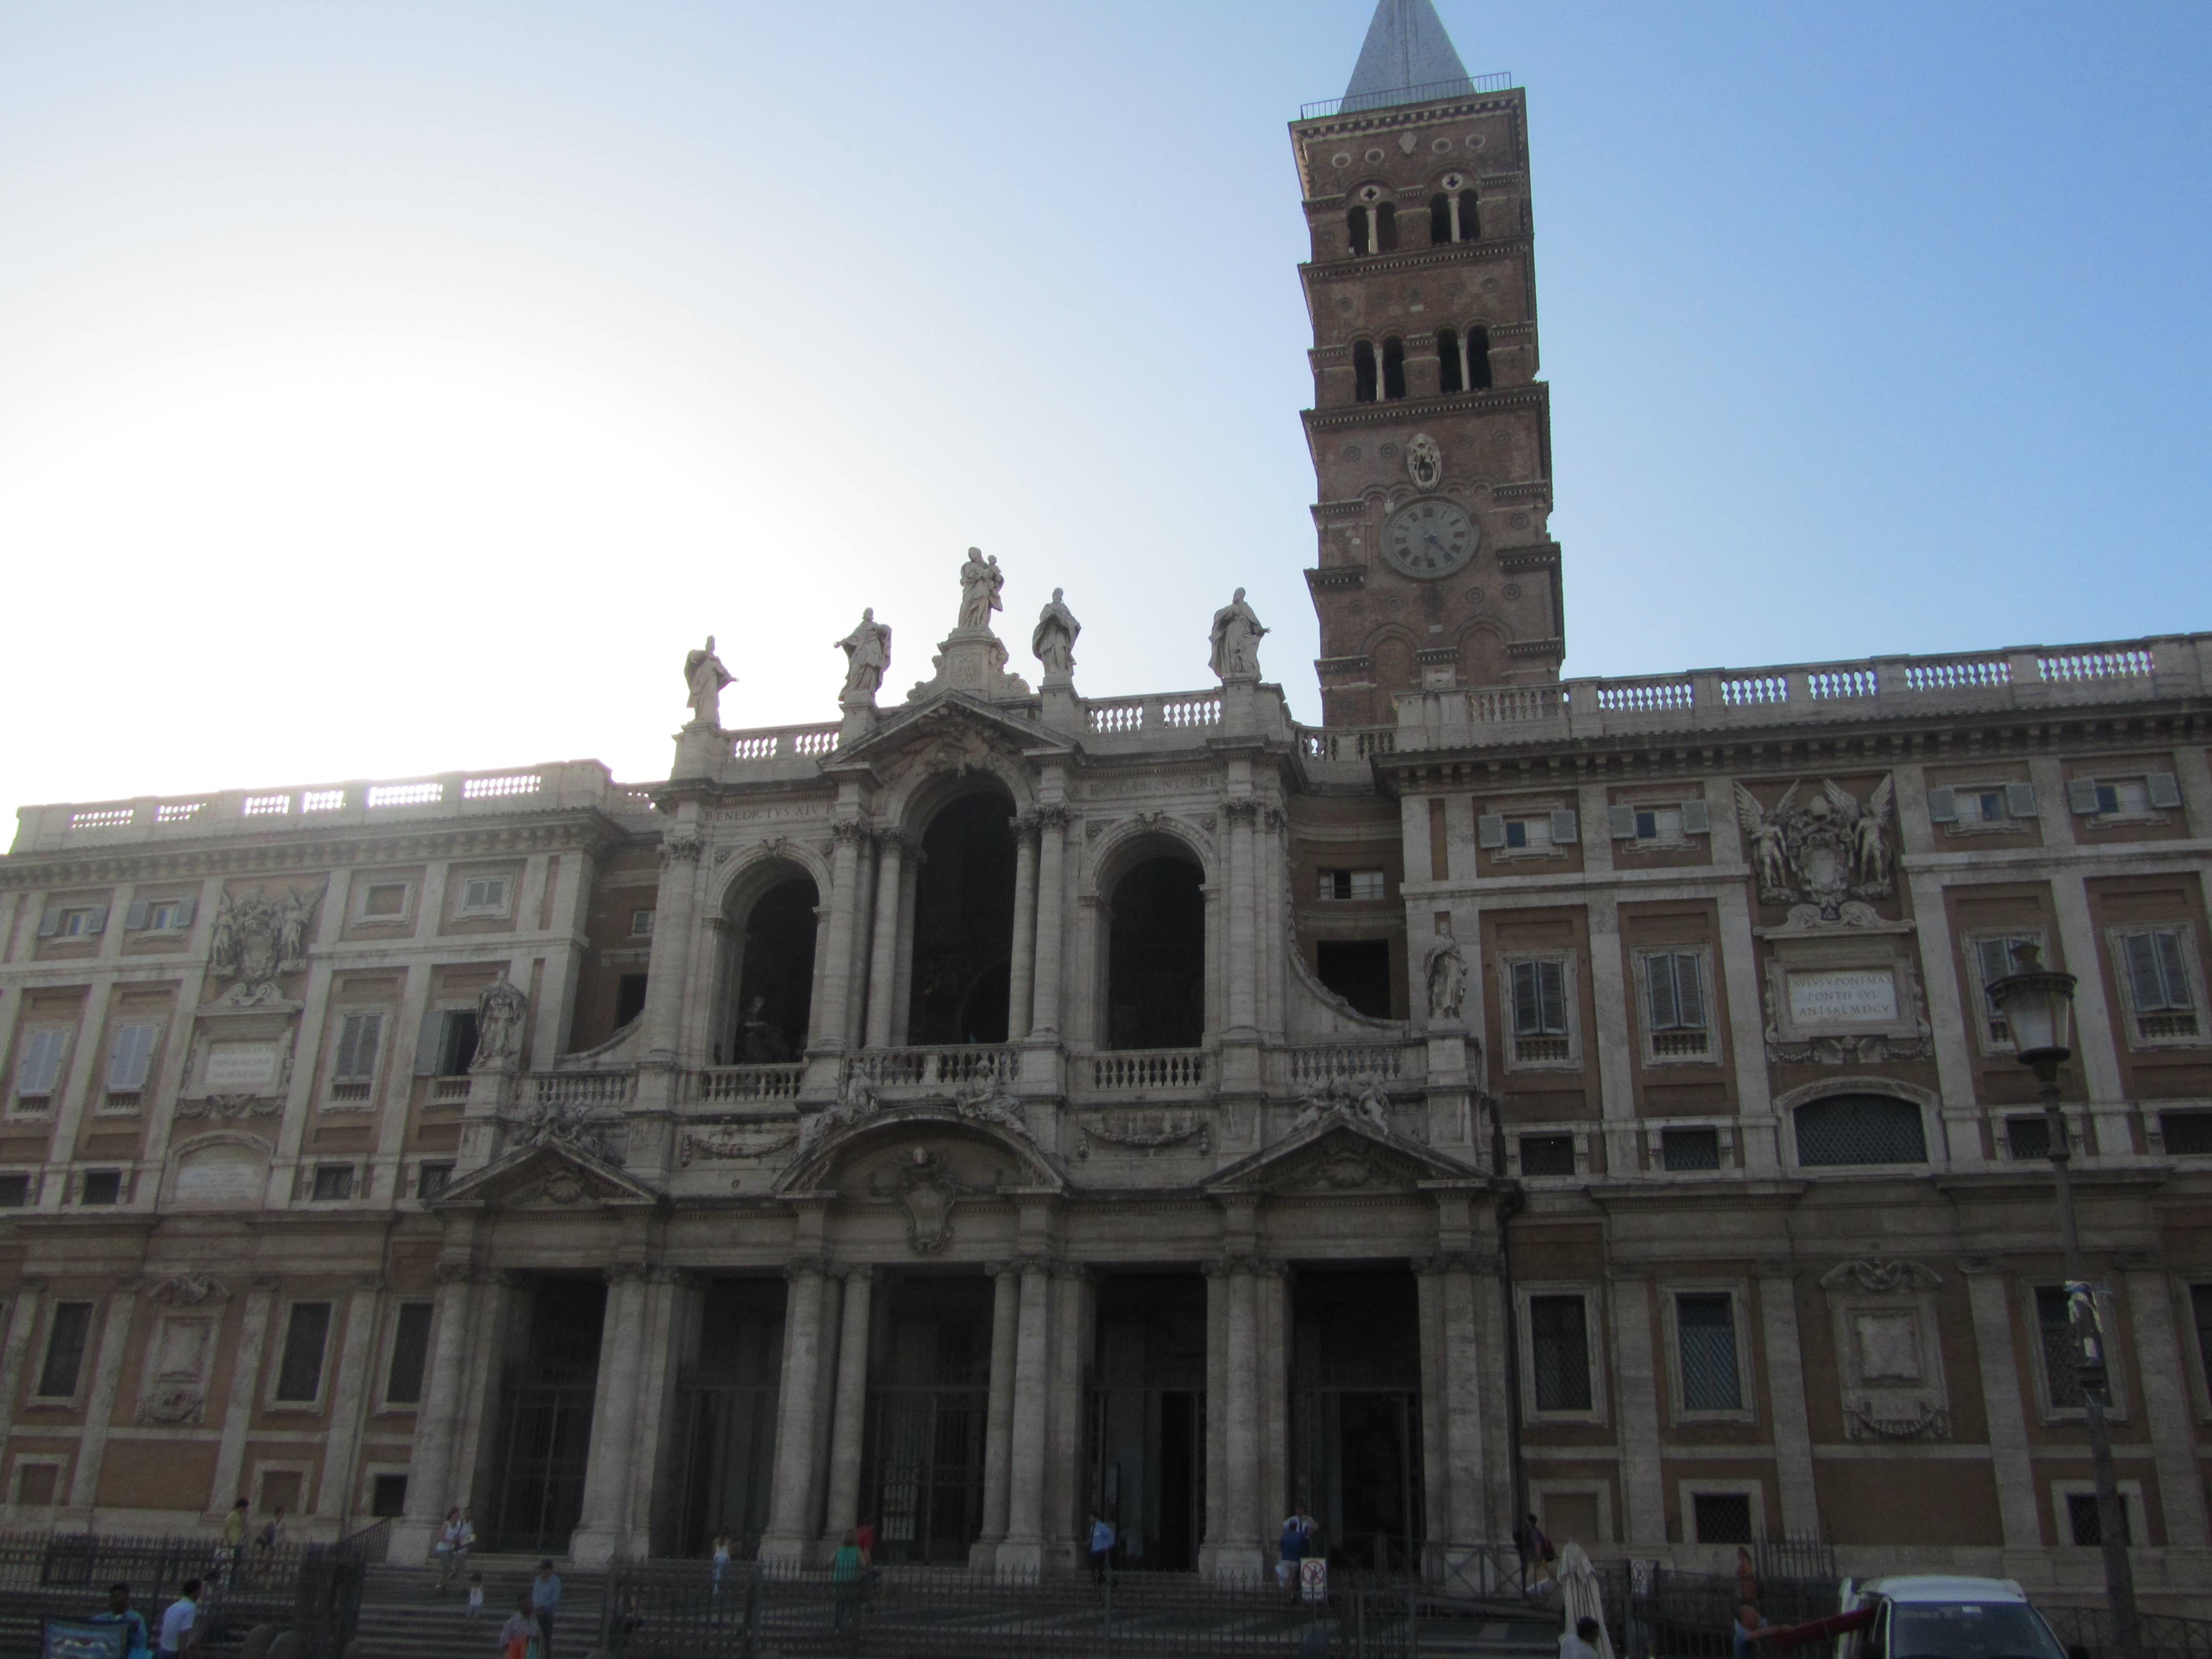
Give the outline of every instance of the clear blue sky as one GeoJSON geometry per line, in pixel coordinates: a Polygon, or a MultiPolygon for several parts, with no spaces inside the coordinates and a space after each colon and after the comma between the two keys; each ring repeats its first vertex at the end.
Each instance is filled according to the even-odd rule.
{"type": "MultiPolygon", "coordinates": [[[[1367,0],[1073,5],[0,4],[0,532],[9,628],[0,678],[10,718],[0,805],[599,756],[633,779],[662,774],[682,709],[682,653],[711,630],[741,679],[724,700],[732,726],[830,719],[842,658],[829,647],[869,603],[896,629],[892,689],[925,676],[969,542],[1001,559],[1018,670],[1036,608],[1058,584],[1085,623],[1077,680],[1094,696],[1203,684],[1207,617],[1241,583],[1274,629],[1264,664],[1313,719],[1310,477],[1296,413],[1310,398],[1287,118],[1343,87],[1367,23],[1367,0]]],[[[2212,7],[2119,4],[1442,4],[1470,70],[1510,70],[1528,88],[1544,370],[1553,386],[1571,674],[1613,673],[2113,637],[2212,627],[2208,559],[2212,7]]]]}

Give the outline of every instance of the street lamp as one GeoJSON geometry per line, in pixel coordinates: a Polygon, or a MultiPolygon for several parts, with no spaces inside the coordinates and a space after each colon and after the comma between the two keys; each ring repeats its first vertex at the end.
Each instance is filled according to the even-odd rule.
{"type": "Polygon", "coordinates": [[[2089,1431],[2106,1578],[2118,1650],[2123,1659],[2142,1659],[2124,1516],[2117,1485],[2105,1413],[2109,1376],[2094,1295],[2082,1261],[2070,1180],[2070,1150],[2057,1087],[2058,1067],[2069,1058],[2075,977],[2041,964],[2037,946],[2026,943],[2014,947],[2014,972],[1986,987],[2003,1016],[2018,1060],[2032,1069],[2039,1084],[2063,1234],[2065,1270],[2078,1382],[2089,1431]]]}

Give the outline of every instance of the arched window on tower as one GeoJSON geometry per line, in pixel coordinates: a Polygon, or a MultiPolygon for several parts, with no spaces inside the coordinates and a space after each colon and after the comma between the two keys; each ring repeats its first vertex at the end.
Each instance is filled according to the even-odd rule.
{"type": "Polygon", "coordinates": [[[1386,253],[1396,251],[1399,246],[1394,205],[1386,202],[1379,204],[1374,209],[1375,221],[1374,252],[1386,253]]]}
{"type": "Polygon", "coordinates": [[[1356,258],[1370,252],[1369,213],[1367,208],[1356,206],[1347,211],[1346,221],[1349,254],[1356,258]]]}
{"type": "Polygon", "coordinates": [[[1403,341],[1393,336],[1383,342],[1382,359],[1382,396],[1386,400],[1403,398],[1406,395],[1406,384],[1403,341]]]}
{"type": "Polygon", "coordinates": [[[1456,393],[1463,389],[1462,364],[1460,337],[1454,330],[1445,329],[1438,331],[1436,341],[1438,362],[1439,393],[1444,395],[1456,393]]]}
{"type": "Polygon", "coordinates": [[[1471,324],[1466,331],[1464,344],[1466,364],[1465,384],[1468,389],[1489,389],[1492,385],[1489,353],[1489,341],[1486,326],[1471,324]]]}
{"type": "Polygon", "coordinates": [[[1430,198],[1431,241],[1432,246],[1478,240],[1480,236],[1477,198],[1473,189],[1440,191],[1430,198]]]}
{"type": "Polygon", "coordinates": [[[1356,342],[1352,350],[1355,380],[1355,401],[1361,403],[1371,403],[1376,401],[1378,388],[1377,367],[1375,347],[1371,342],[1364,340],[1356,342]]]}

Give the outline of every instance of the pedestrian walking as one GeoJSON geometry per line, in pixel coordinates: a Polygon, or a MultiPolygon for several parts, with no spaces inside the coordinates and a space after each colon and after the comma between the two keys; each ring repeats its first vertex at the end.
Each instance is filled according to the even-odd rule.
{"type": "Polygon", "coordinates": [[[713,1541],[712,1558],[712,1589],[714,1594],[719,1595],[722,1581],[732,1558],[732,1540],[726,1533],[716,1534],[713,1541]]]}
{"type": "Polygon", "coordinates": [[[127,1583],[118,1582],[110,1586],[106,1609],[93,1616],[91,1622],[106,1624],[120,1623],[126,1626],[123,1659],[150,1659],[151,1647],[145,1618],[130,1606],[130,1589],[127,1583]]]}
{"type": "Polygon", "coordinates": [[[483,1584],[481,1573],[472,1573],[468,1583],[466,1606],[463,1621],[465,1626],[474,1626],[481,1618],[484,1598],[483,1584]]]}
{"type": "Polygon", "coordinates": [[[266,1568],[273,1565],[276,1550],[281,1545],[285,1522],[286,1511],[283,1506],[279,1506],[255,1538],[256,1566],[266,1568]]]}
{"type": "Polygon", "coordinates": [[[203,1588],[201,1579],[191,1578],[181,1583],[178,1598],[163,1612],[158,1640],[157,1659],[185,1659],[195,1646],[194,1630],[198,1599],[203,1588]]]}
{"type": "Polygon", "coordinates": [[[1766,1626],[1766,1622],[1754,1604],[1747,1601],[1740,1604],[1731,1632],[1734,1659],[1756,1659],[1759,1646],[1759,1635],[1766,1626]]]}
{"type": "Polygon", "coordinates": [[[539,1659],[550,1659],[556,1613],[561,1601],[562,1587],[551,1559],[541,1559],[539,1571],[528,1592],[538,1623],[541,1640],[539,1659]]]}
{"type": "Polygon", "coordinates": [[[228,1561],[228,1570],[234,1576],[242,1565],[248,1526],[248,1499],[240,1496],[225,1518],[222,1534],[224,1551],[228,1561]]]}
{"type": "Polygon", "coordinates": [[[1090,1516],[1089,1540],[1089,1559],[1094,1586],[1103,1587],[1110,1571],[1112,1553],[1117,1540],[1115,1529],[1112,1524],[1098,1515],[1094,1514],[1090,1516]]]}
{"type": "Polygon", "coordinates": [[[1279,1589],[1295,1600],[1297,1591],[1297,1579],[1308,1543],[1309,1533],[1302,1514],[1295,1511],[1283,1520],[1279,1534],[1279,1558],[1275,1570],[1279,1589]]]}
{"type": "Polygon", "coordinates": [[[532,1590],[526,1589],[518,1596],[516,1608],[503,1625],[499,1638],[502,1659],[542,1659],[544,1653],[544,1632],[542,1620],[535,1611],[532,1590]]]}
{"type": "Polygon", "coordinates": [[[857,1530],[848,1529],[834,1557],[831,1565],[834,1629],[842,1632],[856,1615],[864,1580],[865,1560],[857,1541],[857,1530]]]}
{"type": "Polygon", "coordinates": [[[854,1529],[857,1546],[861,1551],[864,1562],[872,1569],[873,1555],[877,1542],[877,1530],[872,1522],[863,1520],[854,1529]]]}

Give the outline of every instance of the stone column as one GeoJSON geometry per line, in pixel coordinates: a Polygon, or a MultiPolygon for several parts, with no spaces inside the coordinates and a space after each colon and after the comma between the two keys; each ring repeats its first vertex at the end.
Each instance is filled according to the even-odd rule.
{"type": "MultiPolygon", "coordinates": [[[[2094,1152],[2128,1152],[2132,1147],[2113,1022],[2100,967],[2104,958],[2088,903],[2085,876],[2077,869],[2059,869],[2051,875],[2051,890],[2063,969],[2077,976],[2075,1000],[2075,1063],[2086,1086],[2088,1113],[2098,1121],[2099,1143],[2094,1152]],[[2109,1128],[2104,1120],[2109,1115],[2116,1120],[2109,1128]]],[[[2063,792],[2045,810],[2044,823],[2048,827],[2053,815],[2066,817],[2063,792]]]]}
{"type": "Polygon", "coordinates": [[[983,1568],[994,1565],[1008,1529],[1009,1492],[1021,1277],[1013,1264],[994,1264],[989,1269],[995,1279],[986,1430],[982,1528],[970,1557],[970,1567],[983,1568]]]}
{"type": "Polygon", "coordinates": [[[1000,1570],[1036,1574],[1042,1568],[1044,1468],[1048,1408],[1051,1279],[1049,1263],[1034,1256],[1020,1263],[1020,1311],[1016,1358],[1012,1427],[1010,1441],[1007,1537],[997,1553],[1000,1570]]]}
{"type": "Polygon", "coordinates": [[[426,1558],[447,1510],[467,1496],[452,1490],[450,1478],[459,1413],[464,1397],[473,1287],[465,1271],[440,1265],[433,1319],[433,1335],[410,1463],[405,1512],[392,1530],[391,1558],[404,1563],[426,1558]]]}
{"type": "MultiPolygon", "coordinates": [[[[811,1480],[820,1381],[824,1267],[820,1260],[806,1260],[786,1268],[789,1285],[770,1519],[758,1551],[761,1560],[797,1565],[804,1561],[811,1513],[811,1480]]],[[[841,844],[841,860],[848,849],[841,844]]]]}
{"type": "Polygon", "coordinates": [[[384,1283],[380,1276],[359,1279],[347,1302],[337,1375],[333,1381],[329,1432],[322,1474],[313,1514],[333,1522],[339,1537],[348,1532],[366,1407],[374,1386],[373,1351],[384,1283]]]}
{"type": "Polygon", "coordinates": [[[621,1262],[605,1267],[609,1287],[599,1364],[584,1491],[578,1524],[570,1542],[569,1557],[578,1566],[604,1566],[624,1544],[629,1495],[636,1473],[634,1466],[646,1321],[647,1269],[641,1262],[621,1262]]]}
{"type": "Polygon", "coordinates": [[[1091,1370],[1091,1342],[1096,1327],[1096,1283],[1089,1269],[1071,1263],[1057,1269],[1048,1380],[1049,1425],[1046,1463],[1044,1528],[1048,1565],[1063,1570],[1079,1565],[1085,1548],[1087,1516],[1078,1513],[1088,1485],[1083,1464],[1087,1437],[1087,1380],[1091,1370]]]}
{"type": "Polygon", "coordinates": [[[1960,1260],[1967,1287],[2005,1549],[2039,1550],[2043,1543],[2040,1513],[2023,1408],[2006,1275],[1994,1258],[1969,1257],[1960,1260]]]}
{"type": "Polygon", "coordinates": [[[1200,1559],[1201,1573],[1209,1578],[1218,1575],[1218,1559],[1228,1536],[1226,1461],[1227,1425],[1232,1383],[1227,1367],[1228,1296],[1225,1263],[1217,1260],[1203,1264],[1206,1289],[1206,1326],[1204,1539],[1200,1559]]]}
{"type": "Polygon", "coordinates": [[[1766,1382],[1771,1407],[1783,1530],[1791,1537],[1815,1537],[1820,1530],[1820,1514],[1803,1375],[1803,1358],[1795,1300],[1795,1279],[1790,1262],[1765,1261],[1756,1264],[1766,1382]]]}
{"type": "Polygon", "coordinates": [[[1036,948],[1038,821],[1034,814],[1023,814],[1014,820],[1017,856],[1009,1000],[1009,1041],[1019,1042],[1030,1035],[1036,948]]]}
{"type": "Polygon", "coordinates": [[[672,1068],[679,1061],[695,921],[695,895],[702,846],[695,826],[682,823],[668,831],[660,848],[662,868],[650,956],[641,1050],[647,1063],[672,1068]]]}
{"type": "Polygon", "coordinates": [[[1228,989],[1228,1030],[1248,1038],[1256,1035],[1258,955],[1255,896],[1255,826],[1259,803],[1242,797],[1227,802],[1224,810],[1231,826],[1229,887],[1228,989]]]}
{"type": "Polygon", "coordinates": [[[1443,1272],[1435,1258],[1415,1261],[1421,1402],[1421,1435],[1425,1534],[1427,1538],[1442,1540],[1450,1536],[1447,1455],[1450,1402],[1444,1360],[1443,1272]]]}
{"type": "Polygon", "coordinates": [[[1063,858],[1068,811],[1063,805],[1042,806],[1036,814],[1039,832],[1037,894],[1035,906],[1036,940],[1031,1035],[1056,1036],[1060,1031],[1063,945],[1063,858]]]}
{"type": "Polygon", "coordinates": [[[1668,1540],[1661,1459],[1658,1393],[1662,1384],[1654,1354],[1650,1285],[1646,1278],[1615,1273],[1611,1285],[1615,1385],[1625,1515],[1622,1537],[1635,1554],[1662,1552],[1668,1540]]]}
{"type": "Polygon", "coordinates": [[[233,1359],[208,1515],[219,1519],[243,1493],[239,1488],[246,1443],[256,1408],[262,1358],[276,1290],[276,1280],[263,1277],[252,1281],[244,1303],[240,1338],[233,1359]]]}
{"type": "Polygon", "coordinates": [[[854,893],[854,916],[853,941],[848,957],[854,978],[849,990],[843,1041],[848,1049],[860,1047],[865,1040],[865,1017],[876,920],[875,905],[882,836],[869,830],[867,844],[863,846],[858,857],[859,883],[854,893]]]}
{"type": "Polygon", "coordinates": [[[1224,1535],[1215,1558],[1216,1576],[1255,1576],[1261,1569],[1261,1524],[1258,1516],[1257,1321],[1255,1266],[1249,1257],[1231,1261],[1222,1280],[1227,1291],[1225,1368],[1231,1392],[1226,1417],[1224,1535]]]}
{"type": "MultiPolygon", "coordinates": [[[[1633,1085],[1633,1057],[1636,1052],[1630,1010],[1632,987],[1626,964],[1617,896],[1612,892],[1592,892],[1587,908],[1595,1056],[1601,1086],[1601,1115],[1604,1123],[1608,1170],[1617,1176],[1638,1174],[1637,1109],[1633,1085]]],[[[1583,791],[1582,823],[1602,825],[1602,785],[1583,791]],[[1600,814],[1594,818],[1589,810],[1595,804],[1600,814]]],[[[1610,863],[1611,842],[1595,835],[1585,845],[1585,851],[1610,863]]]]}
{"type": "Polygon", "coordinates": [[[1447,1397],[1445,1474],[1449,1494],[1445,1510],[1450,1528],[1449,1543],[1464,1545],[1482,1541],[1487,1534],[1486,1508],[1486,1459],[1480,1415],[1484,1387],[1474,1261],[1465,1253],[1452,1253],[1443,1260],[1441,1290],[1443,1365],[1447,1397]]]}
{"type": "Polygon", "coordinates": [[[890,1047],[896,994],[904,837],[887,832],[878,838],[875,897],[875,915],[866,1024],[866,1043],[870,1048],[890,1047]]]}
{"type": "Polygon", "coordinates": [[[812,1019],[815,1046],[832,1048],[842,1046],[847,1029],[854,975],[861,849],[869,835],[866,826],[854,818],[841,818],[831,825],[834,842],[827,948],[821,979],[819,1000],[812,1019]]]}
{"type": "Polygon", "coordinates": [[[2124,1275],[2136,1351],[2136,1372],[2143,1398],[2151,1446],[2159,1470],[2158,1488],[2168,1549],[2203,1550],[2209,1542],[2204,1486],[2198,1474],[2196,1435],[2187,1390],[2187,1373],[2175,1330],[2173,1289],[2164,1271],[2132,1267],[2124,1275]]]}
{"type": "Polygon", "coordinates": [[[45,1281],[35,1278],[21,1280],[9,1316],[4,1349],[0,1349],[0,1445],[3,1445],[23,1395],[33,1337],[38,1328],[40,1306],[46,1286],[45,1281]]]}
{"type": "Polygon", "coordinates": [[[826,1515],[822,1538],[832,1547],[841,1542],[845,1531],[858,1525],[862,1449],[868,1376],[872,1301],[872,1267],[862,1264],[842,1271],[845,1285],[837,1364],[826,1515]]]}
{"type": "Polygon", "coordinates": [[[88,1510],[95,1506],[106,1445],[112,1425],[118,1388],[125,1370],[124,1359],[141,1285],[136,1278],[118,1283],[108,1304],[96,1351],[91,1355],[92,1382],[86,1402],[84,1424],[70,1490],[70,1506],[88,1510]]]}

